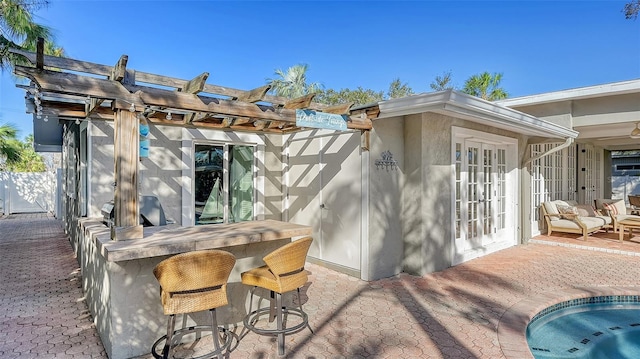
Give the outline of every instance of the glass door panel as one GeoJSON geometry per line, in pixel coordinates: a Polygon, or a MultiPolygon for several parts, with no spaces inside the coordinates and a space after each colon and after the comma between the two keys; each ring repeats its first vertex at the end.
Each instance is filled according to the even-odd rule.
{"type": "Polygon", "coordinates": [[[229,157],[229,222],[234,222],[249,221],[253,219],[253,199],[254,195],[253,182],[253,147],[247,146],[230,146],[229,157]]]}
{"type": "Polygon", "coordinates": [[[224,147],[221,145],[195,145],[195,187],[194,191],[195,199],[195,204],[196,224],[224,223],[224,185],[223,176],[224,154],[224,147]]]}

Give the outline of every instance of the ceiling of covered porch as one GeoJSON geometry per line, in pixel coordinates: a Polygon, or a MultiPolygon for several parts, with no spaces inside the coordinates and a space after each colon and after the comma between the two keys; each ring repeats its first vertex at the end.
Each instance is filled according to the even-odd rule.
{"type": "Polygon", "coordinates": [[[613,151],[618,150],[640,150],[640,129],[633,133],[636,126],[640,126],[640,79],[566,90],[499,101],[498,103],[538,117],[570,126],[579,133],[576,142],[587,143],[613,151]]]}

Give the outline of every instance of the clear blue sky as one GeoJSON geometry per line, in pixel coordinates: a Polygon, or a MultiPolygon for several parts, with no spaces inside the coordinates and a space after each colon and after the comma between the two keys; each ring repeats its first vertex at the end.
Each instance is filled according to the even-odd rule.
{"type": "MultiPolygon", "coordinates": [[[[640,78],[640,20],[626,20],[621,10],[627,1],[353,1],[339,2],[317,1],[87,1],[50,0],[50,6],[36,13],[36,20],[51,27],[68,57],[112,66],[123,53],[129,56],[128,67],[141,71],[188,79],[206,71],[210,73],[208,83],[243,89],[251,89],[265,84],[267,78],[274,77],[274,71],[300,63],[309,64],[308,80],[334,89],[363,87],[379,91],[386,90],[395,77],[409,84],[416,93],[430,91],[429,85],[436,76],[451,70],[455,85],[462,86],[468,76],[485,71],[503,73],[502,87],[513,97],[640,78]]],[[[21,130],[20,139],[32,132],[32,118],[24,113],[24,91],[17,89],[10,75],[4,72],[0,91],[0,123],[13,123],[21,130]]]]}

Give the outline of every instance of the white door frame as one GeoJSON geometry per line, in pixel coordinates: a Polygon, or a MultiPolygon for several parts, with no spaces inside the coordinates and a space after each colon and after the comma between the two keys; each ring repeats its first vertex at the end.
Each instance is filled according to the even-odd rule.
{"type": "MultiPolygon", "coordinates": [[[[518,153],[518,139],[478,131],[464,128],[452,127],[451,154],[451,181],[453,190],[451,196],[451,244],[451,261],[453,266],[471,259],[515,245],[517,241],[517,232],[519,217],[516,213],[517,209],[519,180],[518,153]],[[456,210],[456,144],[461,142],[461,171],[465,173],[467,144],[468,142],[481,144],[479,149],[481,153],[484,144],[493,149],[492,156],[497,154],[497,150],[506,148],[506,170],[504,182],[506,197],[505,222],[509,230],[498,237],[495,233],[490,233],[486,239],[482,238],[482,242],[474,248],[467,248],[467,206],[469,195],[466,180],[462,174],[459,191],[461,198],[467,200],[460,203],[459,216],[456,210]],[[460,217],[460,224],[456,223],[460,217]]],[[[497,200],[495,194],[490,194],[495,202],[492,206],[492,214],[495,227],[497,200]]],[[[494,190],[496,183],[496,163],[492,158],[494,190]]],[[[478,167],[482,167],[484,163],[478,163],[478,167]]],[[[480,182],[478,186],[484,186],[480,182]]],[[[478,218],[482,222],[483,218],[478,218]]]]}

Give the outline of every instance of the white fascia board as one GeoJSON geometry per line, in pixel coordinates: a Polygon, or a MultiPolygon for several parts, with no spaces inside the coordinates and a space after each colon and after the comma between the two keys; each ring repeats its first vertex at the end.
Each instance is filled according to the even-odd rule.
{"type": "Polygon", "coordinates": [[[640,79],[632,80],[586,87],[565,90],[526,96],[513,98],[497,101],[496,103],[503,106],[512,107],[542,104],[570,100],[575,100],[595,97],[599,97],[628,94],[633,93],[640,93],[640,79]]]}
{"type": "Polygon", "coordinates": [[[434,112],[463,118],[468,120],[527,135],[557,138],[576,138],[579,133],[573,130],[497,104],[472,96],[454,91],[449,89],[448,91],[424,94],[385,101],[379,104],[380,114],[378,118],[387,118],[427,112],[434,112]]]}

